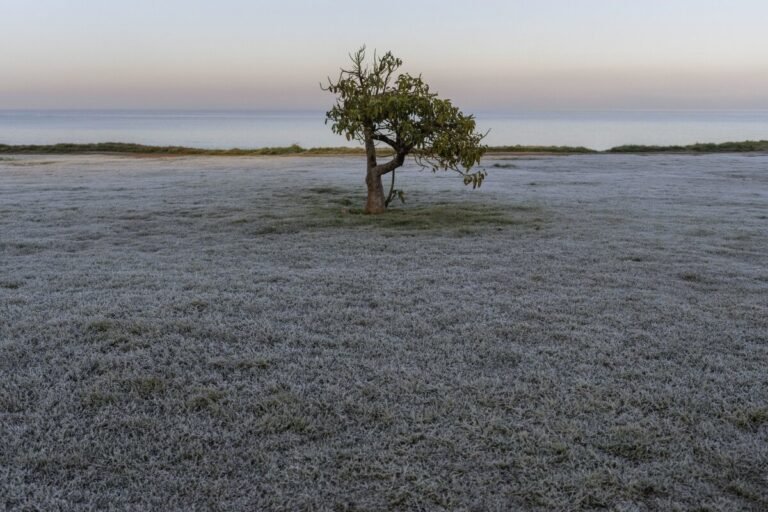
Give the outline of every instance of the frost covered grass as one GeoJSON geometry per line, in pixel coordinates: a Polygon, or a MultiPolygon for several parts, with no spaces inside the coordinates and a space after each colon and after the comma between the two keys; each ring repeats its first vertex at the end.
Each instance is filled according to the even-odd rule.
{"type": "Polygon", "coordinates": [[[363,202],[362,163],[356,158],[153,158],[16,155],[0,160],[0,509],[18,510],[565,510],[603,508],[619,510],[766,510],[768,499],[768,156],[635,156],[615,155],[488,159],[491,174],[481,190],[466,190],[453,176],[408,170],[397,175],[410,203],[375,219],[355,213],[363,202]]]}

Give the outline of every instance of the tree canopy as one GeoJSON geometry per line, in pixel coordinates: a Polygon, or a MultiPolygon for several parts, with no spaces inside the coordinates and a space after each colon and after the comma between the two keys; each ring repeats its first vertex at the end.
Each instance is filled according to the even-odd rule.
{"type": "Polygon", "coordinates": [[[481,185],[486,175],[484,171],[470,172],[478,164],[486,148],[482,143],[485,134],[477,133],[474,116],[464,114],[447,99],[440,99],[423,80],[421,76],[412,76],[406,73],[396,74],[403,62],[388,52],[381,56],[374,55],[371,65],[366,63],[366,51],[363,47],[351,55],[351,68],[341,70],[337,81],[328,80],[325,90],[337,95],[336,104],[326,113],[326,123],[330,122],[334,132],[344,136],[349,140],[357,140],[365,145],[368,162],[366,179],[369,194],[366,211],[379,214],[389,204],[395,192],[403,199],[402,191],[394,190],[394,170],[403,165],[406,155],[412,155],[419,165],[434,170],[452,170],[462,175],[464,183],[476,187],[481,185]],[[376,145],[386,144],[393,153],[392,159],[380,165],[377,160],[376,145]],[[389,196],[384,200],[380,177],[392,171],[393,177],[389,196]]]}

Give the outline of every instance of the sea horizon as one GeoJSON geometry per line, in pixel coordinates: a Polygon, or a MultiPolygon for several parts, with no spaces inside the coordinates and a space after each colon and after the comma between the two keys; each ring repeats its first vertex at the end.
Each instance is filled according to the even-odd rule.
{"type": "MultiPolygon", "coordinates": [[[[304,147],[359,146],[334,133],[325,122],[325,110],[315,109],[139,109],[135,108],[75,109],[67,108],[29,109],[0,109],[0,144],[40,144],[118,142],[154,145],[169,145],[208,149],[252,148],[297,145],[304,147]]],[[[768,109],[601,109],[539,110],[481,109],[474,111],[478,131],[489,133],[485,141],[490,146],[522,145],[563,146],[581,146],[599,150],[627,144],[674,145],[768,139],[768,109]]]]}

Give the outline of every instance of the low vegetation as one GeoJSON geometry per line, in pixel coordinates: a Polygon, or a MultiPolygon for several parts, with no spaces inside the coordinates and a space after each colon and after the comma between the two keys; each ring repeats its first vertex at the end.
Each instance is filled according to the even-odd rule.
{"type": "Polygon", "coordinates": [[[504,205],[468,200],[458,202],[454,200],[438,201],[414,205],[409,204],[389,209],[387,215],[369,217],[360,206],[362,202],[360,191],[344,187],[322,186],[308,188],[295,196],[305,208],[298,210],[291,215],[264,219],[241,217],[232,222],[237,223],[257,225],[261,233],[292,233],[314,231],[330,228],[347,228],[378,229],[386,236],[422,231],[439,232],[449,236],[479,233],[485,230],[497,230],[514,226],[523,229],[540,229],[547,222],[546,213],[542,208],[533,204],[504,205]]]}
{"type": "Polygon", "coordinates": [[[364,154],[363,149],[344,147],[304,148],[296,144],[284,147],[267,147],[251,149],[208,149],[177,146],[155,146],[127,143],[106,142],[85,144],[65,143],[49,145],[10,145],[0,144],[0,153],[13,154],[77,154],[100,153],[119,153],[143,155],[172,155],[185,156],[189,155],[216,156],[265,156],[288,155],[309,155],[314,156],[328,154],[336,155],[351,154],[364,154]]]}
{"type": "Polygon", "coordinates": [[[755,152],[768,152],[768,140],[751,141],[716,143],[700,143],[689,145],[658,146],[652,145],[626,145],[615,147],[607,151],[609,153],[732,153],[755,152]]]}
{"type": "MultiPolygon", "coordinates": [[[[0,154],[101,154],[108,153],[165,156],[274,156],[287,155],[320,156],[365,155],[365,148],[345,147],[323,147],[305,148],[296,144],[283,147],[268,147],[249,149],[208,149],[179,146],[155,146],[127,143],[105,142],[84,144],[64,143],[49,145],[14,145],[0,144],[0,154]]],[[[725,153],[768,152],[768,141],[744,141],[740,142],[710,143],[700,143],[684,146],[624,145],[601,151],[579,146],[535,146],[517,145],[488,147],[486,152],[490,154],[540,154],[557,155],[623,153],[725,153]]],[[[393,155],[389,148],[377,148],[377,155],[384,156],[393,155]]]]}
{"type": "Polygon", "coordinates": [[[220,511],[263,510],[768,511],[768,385],[768,257],[766,156],[675,158],[608,155],[598,158],[514,158],[515,172],[494,172],[492,185],[474,191],[454,186],[453,177],[409,168],[399,178],[412,194],[380,216],[361,215],[362,179],[357,158],[127,158],[47,155],[0,162],[0,510],[117,510],[220,511]]]}
{"type": "Polygon", "coordinates": [[[598,151],[580,146],[576,147],[570,146],[536,146],[514,145],[512,146],[495,146],[487,148],[487,153],[534,153],[557,154],[591,154],[598,153],[598,151]]]}

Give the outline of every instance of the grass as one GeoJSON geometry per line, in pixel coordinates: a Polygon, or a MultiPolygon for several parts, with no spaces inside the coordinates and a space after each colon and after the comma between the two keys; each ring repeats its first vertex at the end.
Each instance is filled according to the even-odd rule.
{"type": "MultiPolygon", "coordinates": [[[[534,207],[516,210],[479,203],[439,203],[434,205],[410,207],[393,207],[382,215],[370,217],[362,215],[359,210],[352,210],[348,213],[341,213],[341,223],[347,222],[352,225],[366,225],[399,232],[410,231],[448,231],[461,234],[473,233],[488,227],[499,230],[514,226],[540,227],[544,222],[543,218],[532,215],[540,211],[534,207]],[[520,216],[521,211],[526,216],[520,216]],[[349,216],[349,222],[345,219],[349,216]]],[[[333,210],[323,210],[334,216],[333,210]]]]}
{"type": "Polygon", "coordinates": [[[758,432],[764,425],[768,425],[768,406],[761,406],[738,411],[734,416],[734,423],[741,428],[749,431],[758,432]]]}
{"type": "MultiPolygon", "coordinates": [[[[365,199],[355,190],[337,187],[311,187],[301,197],[306,209],[300,210],[293,215],[262,222],[257,231],[261,234],[272,234],[309,232],[321,229],[354,228],[375,229],[387,234],[427,231],[458,235],[465,235],[489,230],[524,229],[540,229],[547,223],[544,209],[534,205],[503,205],[483,203],[474,201],[452,202],[434,202],[426,205],[394,204],[385,213],[378,215],[366,215],[360,207],[365,199]]],[[[232,222],[247,224],[249,219],[239,218],[232,222]]]]}
{"type": "Polygon", "coordinates": [[[361,215],[365,188],[359,159],[118,158],[90,155],[25,159],[29,166],[0,163],[0,510],[593,510],[768,510],[768,389],[765,384],[768,361],[768,236],[765,223],[768,156],[634,158],[515,159],[516,172],[493,172],[480,190],[466,189],[451,174],[420,172],[412,164],[398,174],[398,185],[408,191],[408,203],[378,216],[361,215]],[[55,161],[55,172],[34,160],[55,161]]]}
{"type": "Polygon", "coordinates": [[[704,281],[704,280],[699,274],[692,272],[683,272],[680,276],[681,279],[687,282],[694,283],[700,283],[704,281]]]}
{"type": "MultiPolygon", "coordinates": [[[[424,206],[391,207],[385,213],[373,216],[364,214],[361,208],[351,207],[362,203],[345,197],[328,202],[318,201],[317,205],[296,215],[261,223],[253,233],[259,235],[269,235],[310,232],[326,229],[348,228],[353,229],[375,229],[386,235],[424,232],[442,232],[446,234],[465,235],[491,230],[503,230],[511,228],[540,230],[547,222],[539,209],[534,207],[526,207],[511,209],[479,203],[447,203],[424,206]]],[[[238,219],[236,223],[246,223],[249,221],[238,219]]]]}
{"type": "Polygon", "coordinates": [[[141,399],[148,399],[154,395],[161,393],[166,389],[166,383],[162,378],[154,376],[146,376],[144,377],[135,378],[125,381],[123,384],[126,391],[138,394],[141,399]]]}
{"type": "Polygon", "coordinates": [[[226,393],[216,390],[205,390],[198,393],[187,401],[187,406],[194,411],[200,412],[205,411],[216,413],[220,412],[222,404],[221,403],[226,397],[226,393]]]}

